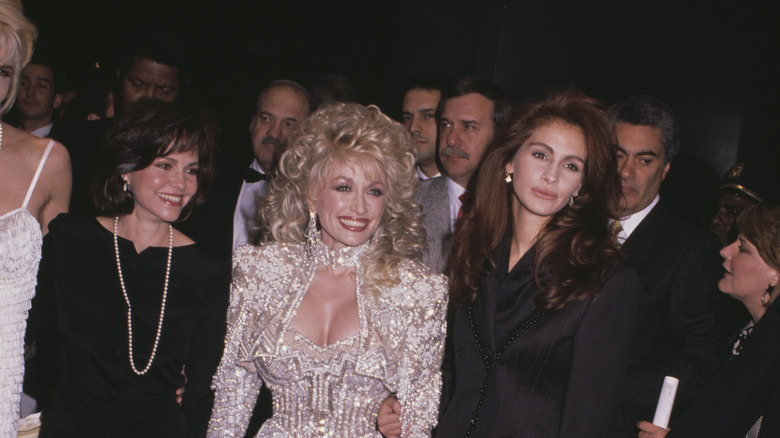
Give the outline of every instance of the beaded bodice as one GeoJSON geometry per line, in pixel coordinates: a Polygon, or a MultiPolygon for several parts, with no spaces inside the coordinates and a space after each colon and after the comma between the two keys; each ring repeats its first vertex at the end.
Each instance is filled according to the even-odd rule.
{"type": "Polygon", "coordinates": [[[446,287],[443,277],[430,274],[425,268],[411,262],[403,263],[400,282],[395,286],[383,288],[366,287],[363,283],[364,247],[349,248],[335,253],[316,247],[292,244],[272,244],[260,247],[240,247],[234,254],[234,269],[225,353],[214,380],[216,398],[209,429],[209,436],[233,436],[243,434],[254,406],[261,381],[267,385],[273,394],[274,414],[262,427],[258,437],[277,437],[345,436],[354,437],[380,436],[375,427],[375,415],[382,400],[391,393],[396,393],[404,408],[403,427],[412,436],[427,436],[436,419],[440,388],[440,366],[445,331],[446,287]],[[355,266],[359,327],[357,334],[325,347],[315,345],[291,327],[291,322],[319,264],[329,265],[334,262],[339,265],[355,266]]]}
{"type": "Polygon", "coordinates": [[[24,335],[28,310],[35,291],[36,279],[41,252],[42,237],[39,223],[26,208],[18,208],[0,216],[0,437],[16,436],[16,429],[15,425],[19,415],[19,396],[22,384],[24,335]]]}

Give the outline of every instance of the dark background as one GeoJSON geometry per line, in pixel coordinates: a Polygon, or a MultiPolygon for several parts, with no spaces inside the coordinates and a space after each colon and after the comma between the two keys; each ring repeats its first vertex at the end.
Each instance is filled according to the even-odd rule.
{"type": "Polygon", "coordinates": [[[416,72],[438,70],[455,76],[473,75],[494,80],[516,101],[539,95],[552,88],[575,86],[610,103],[637,93],[652,94],[670,103],[679,118],[683,156],[672,167],[676,182],[689,178],[710,182],[724,173],[735,161],[760,162],[780,168],[780,89],[780,16],[776,1],[579,1],[575,0],[477,1],[267,1],[220,0],[211,2],[86,0],[23,0],[26,13],[40,27],[39,47],[56,54],[72,77],[99,64],[104,71],[114,75],[111,58],[120,40],[141,24],[179,29],[190,44],[193,77],[190,98],[213,107],[222,119],[228,150],[247,151],[246,134],[256,95],[265,83],[276,78],[292,78],[307,86],[318,75],[332,73],[346,75],[353,83],[363,104],[375,103],[392,115],[398,115],[402,79],[416,72]]]}

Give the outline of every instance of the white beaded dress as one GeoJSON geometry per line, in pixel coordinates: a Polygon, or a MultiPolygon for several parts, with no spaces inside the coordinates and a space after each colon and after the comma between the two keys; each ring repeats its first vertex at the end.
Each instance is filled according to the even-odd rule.
{"type": "Polygon", "coordinates": [[[233,253],[233,275],[225,351],[213,383],[216,395],[208,437],[244,436],[261,384],[267,385],[273,395],[273,415],[259,430],[257,437],[381,437],[374,422],[381,401],[393,392],[402,406],[403,433],[413,437],[429,436],[437,418],[441,384],[440,366],[443,352],[447,298],[446,280],[416,263],[404,260],[399,267],[399,281],[393,286],[372,288],[363,284],[365,245],[330,251],[318,240],[312,247],[302,244],[270,244],[258,247],[242,246],[233,253]],[[329,267],[328,260],[356,267],[356,295],[358,307],[359,330],[357,334],[325,347],[319,347],[293,329],[291,322],[320,262],[329,267]]]}
{"type": "Polygon", "coordinates": [[[38,267],[41,255],[42,234],[40,225],[33,215],[26,209],[42,170],[54,143],[50,141],[29,187],[22,206],[0,216],[0,437],[5,438],[17,437],[17,423],[19,419],[19,406],[24,370],[23,350],[27,315],[35,290],[38,267]]]}

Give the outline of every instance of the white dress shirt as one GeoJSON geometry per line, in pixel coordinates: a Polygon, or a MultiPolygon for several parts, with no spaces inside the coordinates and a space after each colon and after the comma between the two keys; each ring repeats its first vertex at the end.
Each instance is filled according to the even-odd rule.
{"type": "MultiPolygon", "coordinates": [[[[233,249],[239,246],[252,243],[259,227],[259,212],[256,200],[265,195],[266,189],[266,181],[262,180],[254,183],[243,182],[236,205],[233,222],[233,249]]],[[[249,167],[265,175],[256,160],[253,161],[249,167]]]]}
{"type": "Polygon", "coordinates": [[[455,229],[455,225],[462,203],[458,197],[466,192],[466,189],[453,181],[447,177],[446,178],[450,211],[451,229],[454,234],[455,229]]]}
{"type": "Polygon", "coordinates": [[[34,130],[30,132],[30,134],[40,138],[47,137],[53,127],[53,123],[49,123],[49,124],[42,127],[34,130]]]}
{"type": "Polygon", "coordinates": [[[657,193],[652,202],[646,207],[638,212],[620,219],[622,230],[617,235],[618,244],[622,246],[625,241],[659,201],[660,197],[657,193]]]}
{"type": "Polygon", "coordinates": [[[430,177],[426,176],[422,171],[419,166],[415,167],[418,178],[422,181],[433,178],[441,176],[441,173],[438,173],[430,177]]]}

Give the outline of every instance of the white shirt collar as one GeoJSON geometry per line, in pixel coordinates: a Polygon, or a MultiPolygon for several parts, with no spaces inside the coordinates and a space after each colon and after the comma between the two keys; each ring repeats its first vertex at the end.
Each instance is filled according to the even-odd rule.
{"type": "Polygon", "coordinates": [[[53,122],[40,128],[34,130],[29,133],[37,137],[47,137],[49,134],[53,126],[53,122]]]}
{"type": "Polygon", "coordinates": [[[441,176],[441,173],[438,173],[430,177],[426,176],[422,171],[419,166],[415,167],[417,174],[418,178],[422,181],[441,176]]]}
{"type": "Polygon", "coordinates": [[[466,192],[466,189],[445,176],[445,178],[447,185],[450,213],[451,231],[454,232],[455,223],[462,204],[459,198],[462,194],[466,192]]]}
{"type": "Polygon", "coordinates": [[[254,159],[250,165],[250,168],[255,170],[265,175],[266,173],[266,172],[262,170],[257,160],[258,159],[254,159]]]}
{"type": "Polygon", "coordinates": [[[619,219],[623,229],[618,235],[618,242],[621,244],[627,239],[660,200],[660,197],[657,193],[652,202],[643,209],[631,215],[619,219]]]}

